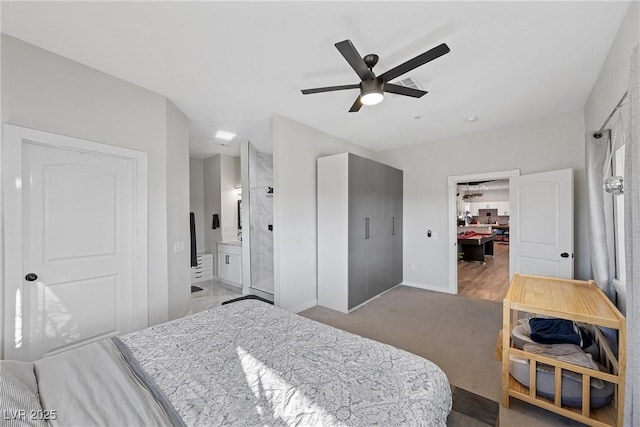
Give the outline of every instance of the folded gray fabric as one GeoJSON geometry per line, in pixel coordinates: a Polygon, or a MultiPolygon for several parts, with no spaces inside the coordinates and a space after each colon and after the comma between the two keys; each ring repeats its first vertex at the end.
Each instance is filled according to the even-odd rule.
{"type": "MultiPolygon", "coordinates": [[[[584,367],[600,371],[599,365],[593,360],[591,355],[584,352],[579,346],[572,344],[555,344],[551,345],[541,344],[535,344],[531,343],[523,346],[524,351],[553,358],[562,361],[584,367]]],[[[582,382],[582,374],[563,369],[563,376],[571,378],[582,382]]],[[[597,378],[591,378],[591,386],[600,389],[604,387],[603,381],[597,378]]],[[[545,364],[538,364],[542,370],[550,372],[554,371],[553,367],[545,364]]]]}

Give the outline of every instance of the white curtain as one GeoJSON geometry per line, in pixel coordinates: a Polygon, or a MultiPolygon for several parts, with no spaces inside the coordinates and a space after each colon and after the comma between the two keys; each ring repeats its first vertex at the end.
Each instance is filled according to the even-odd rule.
{"type": "Polygon", "coordinates": [[[632,54],[629,90],[629,115],[630,125],[625,150],[624,191],[625,219],[626,304],[627,340],[627,366],[624,426],[640,426],[640,217],[640,96],[640,58],[639,49],[637,45],[632,54]]]}
{"type": "Polygon", "coordinates": [[[611,282],[613,271],[610,267],[608,253],[613,231],[611,215],[611,196],[604,192],[603,187],[604,164],[608,156],[610,137],[610,130],[604,130],[601,134],[597,132],[591,132],[586,135],[586,168],[588,212],[588,232],[592,272],[594,280],[599,287],[613,300],[611,282]],[[605,200],[610,202],[605,206],[605,200]]]}

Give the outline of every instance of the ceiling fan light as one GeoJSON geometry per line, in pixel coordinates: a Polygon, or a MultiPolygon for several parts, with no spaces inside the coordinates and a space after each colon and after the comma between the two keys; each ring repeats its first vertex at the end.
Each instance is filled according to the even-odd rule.
{"type": "Polygon", "coordinates": [[[384,96],[381,92],[368,92],[370,93],[363,94],[361,95],[360,100],[362,104],[367,105],[375,105],[379,103],[383,100],[384,96]]]}
{"type": "Polygon", "coordinates": [[[379,103],[384,99],[383,90],[383,82],[378,78],[374,78],[376,79],[364,80],[360,83],[361,94],[360,98],[360,102],[364,105],[374,105],[379,103]]]}

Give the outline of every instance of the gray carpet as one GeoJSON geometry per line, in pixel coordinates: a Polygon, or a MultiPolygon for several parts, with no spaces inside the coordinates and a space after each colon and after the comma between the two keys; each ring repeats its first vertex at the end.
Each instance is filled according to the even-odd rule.
{"type": "MultiPolygon", "coordinates": [[[[300,313],[304,316],[405,350],[429,359],[439,365],[447,375],[454,390],[454,405],[456,387],[494,402],[499,402],[501,398],[501,364],[494,359],[494,351],[498,332],[502,326],[502,303],[434,292],[403,286],[398,286],[349,314],[345,314],[317,306],[300,313]]],[[[499,407],[499,423],[500,427],[519,426],[580,426],[581,424],[512,398],[510,409],[499,407]]],[[[483,426],[488,424],[451,424],[460,420],[471,423],[469,415],[455,410],[450,417],[450,426],[474,425],[483,426]]]]}

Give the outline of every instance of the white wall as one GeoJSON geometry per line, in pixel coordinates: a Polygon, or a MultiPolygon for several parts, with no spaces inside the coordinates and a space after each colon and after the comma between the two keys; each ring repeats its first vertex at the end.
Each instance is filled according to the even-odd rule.
{"type": "Polygon", "coordinates": [[[170,101],[166,99],[167,156],[168,160],[167,165],[167,224],[168,268],[168,283],[169,318],[174,319],[184,316],[189,309],[190,295],[190,245],[189,192],[185,190],[189,187],[189,127],[187,117],[170,101]],[[181,251],[175,252],[175,243],[181,244],[181,251]]]}
{"type": "Polygon", "coordinates": [[[204,224],[205,242],[204,251],[214,253],[214,264],[216,264],[214,268],[214,274],[217,270],[217,261],[216,262],[217,251],[216,242],[222,241],[222,228],[212,229],[212,218],[215,213],[221,216],[220,171],[220,156],[218,155],[205,159],[203,163],[204,191],[204,224]]]}
{"type": "Polygon", "coordinates": [[[349,152],[372,159],[374,153],[361,147],[292,120],[279,116],[273,118],[274,204],[274,260],[275,304],[291,311],[298,312],[316,304],[317,300],[317,165],[316,161],[318,157],[345,152],[349,152]]]}
{"type": "MultiPolygon", "coordinates": [[[[167,130],[182,127],[175,122],[183,121],[184,117],[172,114],[171,118],[167,117],[167,101],[165,97],[6,35],[2,35],[2,122],[133,149],[148,153],[149,181],[149,324],[155,324],[167,320],[170,309],[169,288],[175,284],[168,282],[168,264],[181,261],[168,257],[168,230],[171,229],[173,238],[188,239],[188,234],[183,237],[169,225],[167,205],[177,200],[167,187],[169,176],[167,164],[168,148],[167,130]]],[[[171,170],[171,179],[182,181],[183,167],[171,170]]],[[[182,140],[172,154],[181,153],[185,146],[182,140]]]]}
{"type": "Polygon", "coordinates": [[[223,241],[232,241],[238,239],[238,231],[237,203],[240,198],[236,189],[241,186],[240,167],[240,157],[236,157],[221,155],[220,172],[220,180],[221,210],[222,214],[221,221],[223,241]]]}
{"type": "Polygon", "coordinates": [[[640,39],[639,21],[640,11],[640,2],[632,1],[619,29],[616,37],[609,51],[602,68],[585,105],[584,110],[586,130],[591,131],[599,129],[627,89],[629,83],[630,59],[633,47],[639,43],[640,39]]]}
{"type": "Polygon", "coordinates": [[[190,212],[194,212],[196,228],[196,239],[197,251],[202,253],[205,249],[205,229],[204,214],[205,210],[204,205],[204,170],[203,172],[204,163],[202,159],[190,159],[189,164],[189,169],[190,185],[189,189],[190,195],[190,212]]]}
{"type": "Polygon", "coordinates": [[[462,136],[455,138],[377,153],[376,159],[404,170],[404,222],[403,226],[404,254],[403,281],[427,288],[446,291],[449,282],[448,263],[448,235],[447,176],[482,173],[520,169],[522,175],[538,172],[566,168],[574,168],[575,190],[575,236],[576,276],[582,278],[590,277],[585,215],[586,199],[584,164],[584,125],[582,112],[575,112],[462,136]],[[426,238],[428,228],[437,233],[439,238],[426,238]],[[412,264],[416,266],[415,272],[409,268],[412,264]]]}

